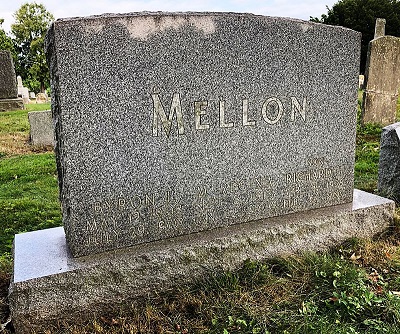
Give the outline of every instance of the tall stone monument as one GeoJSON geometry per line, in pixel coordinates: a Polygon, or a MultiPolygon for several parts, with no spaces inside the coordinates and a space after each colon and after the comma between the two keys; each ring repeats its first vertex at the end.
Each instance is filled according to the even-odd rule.
{"type": "Polygon", "coordinates": [[[17,235],[14,248],[14,278],[9,292],[14,324],[21,332],[56,319],[83,317],[86,309],[95,314],[118,303],[170,288],[217,269],[235,268],[247,259],[261,259],[279,254],[308,249],[325,248],[350,236],[366,236],[383,229],[390,221],[394,206],[392,201],[353,190],[353,178],[360,34],[348,29],[295,20],[244,14],[220,13],[134,13],[57,20],[47,34],[47,54],[52,76],[52,108],[56,137],[55,147],[64,227],[17,235]],[[34,259],[38,266],[25,266],[34,259]]]}
{"type": "Polygon", "coordinates": [[[0,51],[0,111],[5,111],[25,108],[24,107],[22,98],[18,98],[18,92],[17,88],[16,75],[12,58],[10,51],[0,51]]]}
{"type": "Polygon", "coordinates": [[[397,101],[399,96],[400,84],[400,38],[391,36],[385,36],[385,19],[377,19],[375,31],[375,37],[369,44],[367,59],[365,78],[365,89],[363,99],[363,105],[362,118],[364,123],[372,122],[387,125],[394,123],[396,119],[397,101]]]}

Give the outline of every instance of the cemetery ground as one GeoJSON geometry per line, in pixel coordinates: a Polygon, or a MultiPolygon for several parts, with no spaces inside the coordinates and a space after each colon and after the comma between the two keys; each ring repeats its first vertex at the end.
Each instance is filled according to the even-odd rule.
{"type": "MultiPolygon", "coordinates": [[[[396,219],[392,227],[383,233],[370,240],[351,239],[328,252],[300,254],[295,256],[270,259],[264,262],[247,262],[238,271],[213,273],[199,281],[148,300],[136,301],[122,307],[119,313],[108,314],[85,324],[59,324],[58,328],[49,329],[48,333],[263,333],[400,333],[400,219],[396,219]]],[[[14,234],[61,225],[61,215],[59,207],[55,160],[51,147],[34,147],[28,144],[29,134],[27,111],[49,109],[49,105],[28,105],[29,110],[0,113],[0,322],[5,325],[9,316],[7,301],[7,292],[12,269],[11,249],[14,234]]],[[[355,176],[355,187],[372,193],[376,191],[379,154],[380,127],[368,124],[364,127],[358,126],[357,133],[355,176]]],[[[0,327],[0,332],[12,333],[12,325],[0,327]]]]}

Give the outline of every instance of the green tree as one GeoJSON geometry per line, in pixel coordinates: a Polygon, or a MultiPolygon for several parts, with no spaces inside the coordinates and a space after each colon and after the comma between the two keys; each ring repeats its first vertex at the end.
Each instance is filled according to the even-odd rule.
{"type": "Polygon", "coordinates": [[[39,91],[44,92],[45,88],[49,86],[49,70],[44,52],[44,38],[50,24],[54,19],[53,15],[47,11],[44,5],[35,3],[25,3],[14,14],[15,23],[11,25],[11,33],[15,36],[14,41],[16,46],[18,57],[16,68],[17,73],[24,79],[24,84],[31,90],[37,92],[39,91]]]}
{"type": "Polygon", "coordinates": [[[310,20],[316,22],[333,25],[338,25],[353,29],[362,33],[360,73],[364,73],[369,42],[374,38],[375,22],[377,18],[382,18],[386,19],[386,35],[400,36],[400,0],[340,0],[333,5],[331,9],[327,7],[327,14],[323,14],[320,18],[311,17],[310,20]]]}
{"type": "Polygon", "coordinates": [[[0,18],[0,50],[9,50],[13,54],[14,58],[16,55],[12,39],[6,33],[2,27],[2,24],[4,21],[5,20],[0,18]]]}

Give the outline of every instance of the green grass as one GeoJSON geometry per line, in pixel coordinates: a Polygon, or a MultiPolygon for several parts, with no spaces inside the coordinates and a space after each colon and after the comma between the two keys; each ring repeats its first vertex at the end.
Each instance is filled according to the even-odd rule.
{"type": "Polygon", "coordinates": [[[10,252],[14,235],[18,233],[57,226],[61,225],[61,216],[58,199],[58,193],[56,171],[54,154],[50,153],[45,154],[27,155],[13,157],[6,159],[0,159],[0,213],[1,211],[0,224],[2,231],[0,234],[0,254],[6,252],[10,252]]]}
{"type": "Polygon", "coordinates": [[[29,131],[29,124],[26,110],[17,110],[19,111],[8,112],[4,112],[0,113],[0,134],[7,134],[15,132],[19,132],[28,133],[29,131]]]}
{"type": "Polygon", "coordinates": [[[16,110],[4,112],[1,112],[0,114],[11,114],[18,113],[22,111],[30,112],[31,111],[38,111],[51,110],[51,104],[49,101],[48,103],[44,103],[40,104],[33,103],[25,104],[24,106],[24,110],[16,110]]]}
{"type": "Polygon", "coordinates": [[[29,104],[25,105],[25,110],[29,112],[32,111],[38,111],[51,110],[51,104],[49,101],[48,103],[38,104],[32,103],[34,104],[29,104]]]}
{"type": "Polygon", "coordinates": [[[21,110],[6,112],[0,112],[0,158],[14,155],[35,153],[49,151],[50,147],[36,147],[29,144],[29,130],[28,111],[38,111],[50,109],[50,104],[30,104],[26,105],[26,110],[21,110]]]}
{"type": "Polygon", "coordinates": [[[36,147],[29,144],[29,132],[28,111],[50,110],[50,104],[28,104],[25,110],[20,110],[0,113],[0,323],[6,322],[9,312],[7,297],[8,288],[12,267],[11,250],[14,234],[61,225],[61,214],[58,199],[58,193],[55,162],[51,147],[36,147]]]}
{"type": "Polygon", "coordinates": [[[57,226],[61,225],[61,215],[59,205],[55,161],[53,153],[44,153],[38,154],[38,152],[48,151],[49,148],[38,148],[28,144],[29,132],[29,125],[27,113],[31,111],[48,110],[51,104],[27,104],[26,110],[22,110],[0,113],[0,227],[0,255],[11,252],[12,242],[15,234],[22,232],[57,226]]]}
{"type": "Polygon", "coordinates": [[[50,110],[50,103],[45,104],[29,104],[25,106],[26,110],[21,110],[5,112],[0,112],[0,134],[3,134],[15,132],[22,132],[29,135],[29,124],[27,114],[32,111],[37,111],[50,110]]]}
{"type": "Polygon", "coordinates": [[[312,253],[284,258],[276,258],[261,262],[247,261],[239,270],[227,272],[212,273],[191,285],[181,287],[167,294],[161,295],[144,303],[135,303],[129,306],[120,313],[107,314],[86,324],[70,324],[66,326],[61,325],[61,332],[72,333],[247,333],[327,333],[400,333],[400,298],[398,294],[400,265],[397,247],[399,241],[398,228],[391,232],[390,237],[372,242],[353,239],[328,253],[312,253]]]}
{"type": "Polygon", "coordinates": [[[357,132],[356,144],[355,167],[355,175],[354,180],[355,184],[355,188],[374,193],[377,189],[378,168],[379,162],[379,156],[380,138],[382,130],[380,126],[367,123],[365,127],[360,127],[357,132]]]}
{"type": "MultiPolygon", "coordinates": [[[[380,140],[382,129],[379,124],[366,124],[362,127],[360,122],[362,99],[362,91],[358,91],[358,96],[359,100],[358,107],[358,119],[356,144],[355,167],[355,175],[354,180],[355,184],[355,188],[363,190],[368,192],[377,193],[378,168],[379,164],[379,156],[380,140]]],[[[400,121],[400,95],[397,104],[397,121],[400,121]]]]}

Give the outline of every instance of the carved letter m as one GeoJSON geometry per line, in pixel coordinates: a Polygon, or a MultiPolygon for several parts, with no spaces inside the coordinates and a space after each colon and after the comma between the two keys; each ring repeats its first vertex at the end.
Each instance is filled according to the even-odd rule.
{"type": "Polygon", "coordinates": [[[165,132],[167,137],[169,137],[171,131],[174,115],[176,112],[176,117],[178,133],[180,135],[184,134],[184,128],[182,111],[179,93],[174,93],[172,99],[170,111],[168,117],[167,116],[164,109],[159,97],[158,94],[152,94],[153,104],[153,136],[158,136],[159,120],[161,120],[161,125],[165,132]]]}

